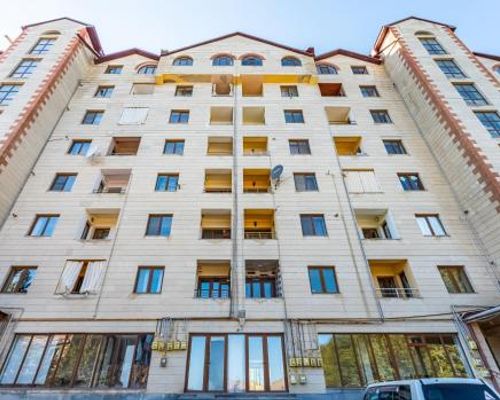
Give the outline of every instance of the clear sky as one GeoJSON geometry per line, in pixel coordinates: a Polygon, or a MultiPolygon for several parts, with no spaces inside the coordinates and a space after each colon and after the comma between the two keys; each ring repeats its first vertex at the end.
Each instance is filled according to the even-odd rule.
{"type": "Polygon", "coordinates": [[[457,26],[457,33],[472,50],[500,55],[500,0],[0,0],[0,50],[8,45],[4,35],[15,38],[24,24],[66,16],[92,24],[96,27],[105,52],[109,53],[132,47],[137,47],[156,53],[163,49],[170,50],[235,31],[241,31],[284,44],[303,49],[314,45],[317,54],[341,47],[368,55],[381,25],[412,15],[442,22],[457,26]]]}

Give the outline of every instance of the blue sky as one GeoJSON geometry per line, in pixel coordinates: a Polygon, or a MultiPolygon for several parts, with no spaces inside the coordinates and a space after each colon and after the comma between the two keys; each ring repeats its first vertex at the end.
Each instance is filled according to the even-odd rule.
{"type": "Polygon", "coordinates": [[[367,54],[370,50],[381,25],[412,15],[443,22],[457,26],[457,33],[468,46],[475,51],[500,54],[500,31],[499,26],[500,0],[270,0],[74,0],[2,0],[0,31],[0,49],[7,45],[4,35],[15,38],[24,24],[67,16],[95,25],[106,54],[135,46],[157,53],[162,49],[170,50],[235,31],[241,31],[302,49],[314,46],[318,54],[337,48],[342,48],[367,54]]]}

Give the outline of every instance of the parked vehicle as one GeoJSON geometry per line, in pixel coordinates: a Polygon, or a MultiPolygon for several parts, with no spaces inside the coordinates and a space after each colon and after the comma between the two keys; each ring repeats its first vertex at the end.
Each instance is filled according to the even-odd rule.
{"type": "Polygon", "coordinates": [[[493,388],[483,381],[479,379],[459,378],[427,378],[423,379],[392,381],[371,384],[367,388],[364,395],[363,400],[500,400],[500,395],[493,388]]]}

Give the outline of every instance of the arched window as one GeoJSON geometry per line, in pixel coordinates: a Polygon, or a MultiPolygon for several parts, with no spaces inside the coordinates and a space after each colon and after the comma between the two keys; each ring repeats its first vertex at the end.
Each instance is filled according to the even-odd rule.
{"type": "Polygon", "coordinates": [[[254,56],[247,56],[242,59],[241,64],[243,66],[262,66],[263,64],[263,62],[261,58],[254,56]]]}
{"type": "Polygon", "coordinates": [[[282,66],[300,66],[302,65],[300,60],[294,57],[289,56],[287,57],[282,58],[281,63],[282,66]]]}
{"type": "Polygon", "coordinates": [[[56,30],[48,30],[50,31],[46,31],[41,34],[43,35],[60,35],[61,33],[60,31],[56,30]]]}
{"type": "Polygon", "coordinates": [[[179,57],[174,60],[173,63],[174,66],[192,66],[193,64],[193,60],[191,57],[183,56],[184,57],[179,57]]]}
{"type": "Polygon", "coordinates": [[[427,31],[418,31],[414,33],[416,34],[414,35],[419,36],[425,36],[430,35],[432,36],[433,34],[427,31]]]}
{"type": "Polygon", "coordinates": [[[215,66],[232,66],[233,64],[233,58],[230,56],[226,55],[222,55],[214,58],[213,57],[212,65],[215,66]]]}
{"type": "Polygon", "coordinates": [[[336,74],[338,73],[337,68],[332,65],[326,64],[319,64],[315,67],[317,68],[317,73],[320,74],[336,74]]]}
{"type": "Polygon", "coordinates": [[[137,72],[138,74],[153,75],[155,74],[156,70],[156,66],[154,65],[146,65],[141,67],[140,67],[137,72]]]}

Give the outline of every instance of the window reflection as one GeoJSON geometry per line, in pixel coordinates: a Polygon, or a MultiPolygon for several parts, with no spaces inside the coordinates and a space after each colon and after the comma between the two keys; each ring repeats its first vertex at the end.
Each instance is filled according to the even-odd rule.
{"type": "Polygon", "coordinates": [[[248,364],[249,386],[250,391],[264,391],[264,369],[263,346],[263,338],[259,336],[250,336],[248,339],[248,349],[249,359],[248,364]]]}
{"type": "Polygon", "coordinates": [[[194,391],[199,391],[203,390],[204,365],[205,365],[205,344],[206,338],[203,336],[193,336],[191,339],[190,351],[188,380],[187,389],[194,391]]]}
{"type": "Polygon", "coordinates": [[[245,343],[245,335],[228,335],[228,367],[227,390],[230,392],[241,392],[245,391],[246,379],[246,366],[245,343]]]}
{"type": "Polygon", "coordinates": [[[269,382],[270,390],[277,391],[284,391],[286,388],[284,374],[283,351],[282,346],[281,337],[275,336],[268,336],[267,339],[268,366],[269,370],[269,382]]]}
{"type": "Polygon", "coordinates": [[[210,340],[210,349],[209,380],[209,384],[208,389],[211,391],[222,391],[224,388],[224,370],[225,364],[224,360],[225,338],[223,337],[216,337],[212,336],[210,340]]]}

